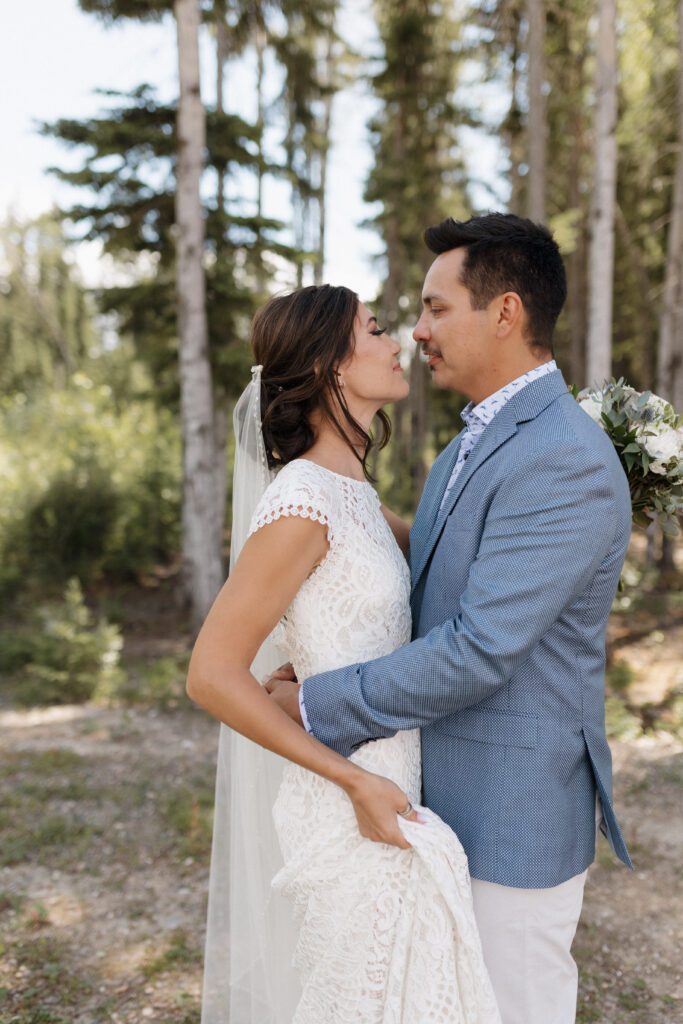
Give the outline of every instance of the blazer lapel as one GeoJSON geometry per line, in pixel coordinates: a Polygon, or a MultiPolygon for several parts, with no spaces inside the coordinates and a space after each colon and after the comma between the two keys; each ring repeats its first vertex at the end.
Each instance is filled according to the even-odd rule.
{"type": "MultiPolygon", "coordinates": [[[[504,408],[482,435],[465,462],[443,506],[439,511],[434,521],[427,541],[424,545],[412,576],[412,587],[416,587],[434,548],[440,536],[449,515],[455,506],[465,486],[480,465],[501,445],[516,432],[517,426],[514,417],[504,417],[504,408]]],[[[445,485],[440,493],[441,499],[445,485]]]]}
{"type": "Polygon", "coordinates": [[[517,432],[518,425],[537,416],[544,408],[561,395],[567,393],[567,386],[560,371],[555,371],[529,384],[515,395],[489,424],[467,459],[442,509],[438,511],[443,493],[457,458],[448,461],[450,468],[438,493],[437,514],[432,519],[432,526],[426,541],[421,547],[412,566],[412,589],[415,590],[448,518],[460,497],[465,486],[479,467],[502,445],[517,432]]]}

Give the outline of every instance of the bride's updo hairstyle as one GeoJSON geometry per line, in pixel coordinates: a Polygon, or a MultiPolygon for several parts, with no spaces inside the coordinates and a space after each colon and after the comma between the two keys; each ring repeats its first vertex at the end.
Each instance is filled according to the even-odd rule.
{"type": "Polygon", "coordinates": [[[338,367],[354,350],[354,326],[359,304],[358,296],[347,287],[322,285],[301,288],[289,294],[272,298],[256,314],[253,320],[251,342],[255,361],[263,366],[261,402],[262,429],[268,461],[271,468],[283,465],[303,455],[315,442],[315,433],[310,421],[311,414],[318,411],[330,422],[361,462],[366,478],[372,480],[366,461],[373,447],[384,448],[390,437],[390,420],[381,409],[377,415],[380,425],[378,439],[368,434],[349,412],[339,380],[338,367]]]}

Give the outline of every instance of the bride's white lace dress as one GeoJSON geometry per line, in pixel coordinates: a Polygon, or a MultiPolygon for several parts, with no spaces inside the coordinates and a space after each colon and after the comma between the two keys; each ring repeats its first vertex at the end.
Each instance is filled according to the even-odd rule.
{"type": "MultiPolygon", "coordinates": [[[[501,1024],[484,963],[474,918],[466,854],[452,830],[426,808],[418,808],[426,824],[400,821],[411,851],[372,842],[361,837],[351,802],[341,788],[291,763],[286,769],[273,813],[285,864],[272,884],[293,901],[300,931],[294,957],[303,990],[292,1024],[501,1024]]],[[[316,673],[385,654],[410,641],[409,570],[381,511],[379,498],[371,485],[331,472],[303,458],[287,464],[267,489],[252,519],[250,533],[283,516],[303,516],[326,524],[330,552],[302,586],[282,620],[280,641],[300,680],[316,673]]],[[[365,744],[352,757],[353,762],[395,781],[418,806],[421,793],[420,735],[417,729],[365,744]]]]}

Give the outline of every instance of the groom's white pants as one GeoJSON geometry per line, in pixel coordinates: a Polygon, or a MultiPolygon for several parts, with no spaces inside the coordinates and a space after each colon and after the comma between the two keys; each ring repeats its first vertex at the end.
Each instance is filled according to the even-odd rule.
{"type": "Polygon", "coordinates": [[[574,1024],[576,1013],[578,970],[570,952],[581,910],[586,876],[585,872],[555,887],[544,889],[520,889],[472,879],[474,909],[482,943],[484,957],[502,1017],[502,1024],[574,1024]]]}

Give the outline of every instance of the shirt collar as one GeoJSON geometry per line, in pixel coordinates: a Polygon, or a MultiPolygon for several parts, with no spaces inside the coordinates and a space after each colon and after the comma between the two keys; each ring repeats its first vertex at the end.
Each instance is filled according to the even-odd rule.
{"type": "Polygon", "coordinates": [[[516,393],[533,381],[557,369],[557,365],[554,359],[521,375],[505,385],[500,389],[480,402],[476,406],[471,402],[462,410],[461,416],[471,433],[480,433],[516,393]]]}

